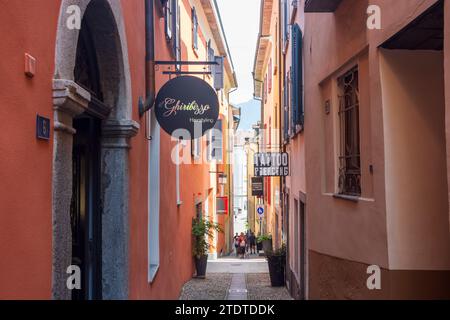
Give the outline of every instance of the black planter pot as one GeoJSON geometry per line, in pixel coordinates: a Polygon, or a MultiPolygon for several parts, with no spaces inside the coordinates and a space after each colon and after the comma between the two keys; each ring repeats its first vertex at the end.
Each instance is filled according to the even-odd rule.
{"type": "Polygon", "coordinates": [[[269,269],[271,284],[274,287],[280,287],[285,285],[285,270],[286,256],[284,255],[268,255],[267,258],[269,269]]]}
{"type": "Polygon", "coordinates": [[[205,278],[206,273],[208,256],[206,255],[199,258],[197,257],[195,257],[196,274],[197,278],[205,278]]]}
{"type": "Polygon", "coordinates": [[[258,251],[263,250],[263,247],[262,242],[258,242],[257,245],[257,249],[258,251]]]}
{"type": "Polygon", "coordinates": [[[272,241],[271,239],[269,240],[263,240],[262,243],[262,250],[266,253],[272,251],[272,241]]]}

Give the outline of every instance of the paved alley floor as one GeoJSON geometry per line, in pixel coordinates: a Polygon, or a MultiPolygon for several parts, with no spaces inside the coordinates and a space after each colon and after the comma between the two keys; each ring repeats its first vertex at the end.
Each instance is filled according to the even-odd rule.
{"type": "Polygon", "coordinates": [[[214,260],[208,260],[207,273],[269,273],[268,264],[265,257],[256,255],[251,255],[245,259],[240,259],[234,256],[230,256],[221,258],[214,260]]]}
{"type": "Polygon", "coordinates": [[[253,255],[246,259],[239,259],[235,257],[226,257],[215,260],[208,260],[206,279],[198,279],[194,278],[185,284],[181,292],[180,300],[292,300],[285,287],[271,287],[267,262],[264,257],[253,255]]]}

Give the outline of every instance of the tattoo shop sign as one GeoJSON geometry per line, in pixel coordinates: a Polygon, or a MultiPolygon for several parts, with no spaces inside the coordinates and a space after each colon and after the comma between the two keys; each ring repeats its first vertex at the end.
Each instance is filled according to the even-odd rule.
{"type": "Polygon", "coordinates": [[[264,177],[289,176],[289,157],[288,153],[256,153],[254,157],[254,177],[264,177]]]}
{"type": "Polygon", "coordinates": [[[219,116],[219,103],[217,95],[214,89],[206,82],[199,78],[191,76],[180,76],[169,81],[161,88],[157,96],[155,104],[155,114],[158,122],[164,131],[171,135],[176,135],[184,140],[188,140],[200,138],[209,130],[213,128],[219,116]]]}

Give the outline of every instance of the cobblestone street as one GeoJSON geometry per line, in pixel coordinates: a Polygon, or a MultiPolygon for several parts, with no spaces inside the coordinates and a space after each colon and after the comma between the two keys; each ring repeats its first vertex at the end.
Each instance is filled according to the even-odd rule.
{"type": "Polygon", "coordinates": [[[285,287],[271,287],[267,264],[266,260],[263,257],[253,256],[248,259],[238,259],[234,257],[227,257],[208,261],[208,266],[206,279],[193,279],[186,283],[183,288],[179,299],[182,300],[292,300],[285,287]]]}

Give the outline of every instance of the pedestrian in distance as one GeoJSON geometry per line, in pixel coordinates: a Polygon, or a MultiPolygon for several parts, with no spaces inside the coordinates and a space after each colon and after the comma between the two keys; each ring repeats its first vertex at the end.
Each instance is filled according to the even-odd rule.
{"type": "Polygon", "coordinates": [[[250,248],[250,254],[254,254],[258,253],[256,251],[256,237],[254,233],[255,232],[251,232],[250,239],[249,238],[250,248]]]}
{"type": "Polygon", "coordinates": [[[246,243],[247,243],[245,239],[245,236],[244,236],[241,241],[240,245],[241,253],[241,258],[244,259],[246,255],[246,243]]]}
{"type": "Polygon", "coordinates": [[[236,234],[233,239],[234,239],[234,244],[236,255],[236,257],[238,257],[240,248],[239,247],[240,238],[237,232],[236,234]]]}
{"type": "Polygon", "coordinates": [[[240,258],[244,258],[245,252],[246,241],[245,240],[245,236],[243,232],[242,231],[239,237],[239,256],[240,258]]]}
{"type": "Polygon", "coordinates": [[[246,252],[247,254],[250,250],[250,240],[251,230],[247,230],[247,232],[245,236],[246,242],[246,252]]]}

